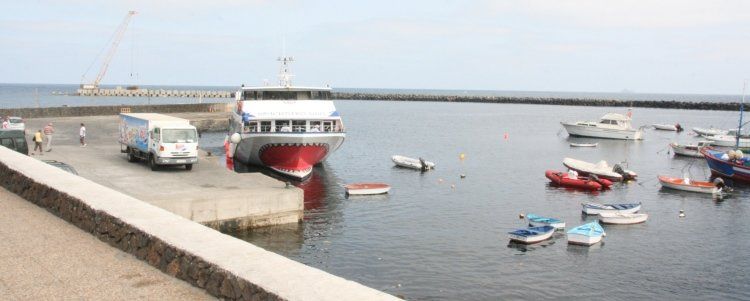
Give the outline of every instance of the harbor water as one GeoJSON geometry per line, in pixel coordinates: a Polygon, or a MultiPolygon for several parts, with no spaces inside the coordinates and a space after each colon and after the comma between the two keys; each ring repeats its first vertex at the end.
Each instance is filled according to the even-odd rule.
{"type": "MultiPolygon", "coordinates": [[[[699,140],[688,131],[680,133],[646,130],[644,141],[620,141],[568,137],[558,122],[565,120],[595,120],[615,108],[455,103],[339,101],[335,102],[348,127],[346,143],[322,165],[315,168],[312,178],[298,185],[305,190],[305,218],[302,224],[267,228],[234,235],[269,250],[317,268],[411,300],[586,299],[616,300],[645,299],[750,299],[750,235],[746,220],[750,211],[750,186],[737,186],[734,194],[722,201],[712,200],[711,196],[660,188],[656,175],[680,176],[686,174],[695,180],[706,180],[710,174],[703,159],[674,157],[668,149],[668,142],[694,142],[699,140]],[[510,244],[506,232],[526,226],[519,214],[532,213],[564,219],[569,228],[597,219],[580,215],[582,202],[621,203],[641,203],[649,218],[645,224],[605,227],[607,235],[602,243],[591,247],[569,246],[562,231],[547,242],[530,246],[510,244]],[[546,169],[565,170],[561,163],[565,156],[590,161],[606,160],[611,164],[622,162],[638,173],[638,181],[616,185],[611,189],[597,194],[551,187],[544,175],[546,169]],[[388,195],[346,197],[342,185],[354,182],[384,182],[393,185],[388,195]],[[394,167],[390,157],[395,154],[425,158],[438,164],[435,170],[423,173],[394,167]],[[599,142],[597,148],[572,148],[569,142],[599,142]],[[686,217],[677,216],[684,209],[686,217]]],[[[634,109],[634,126],[678,122],[688,129],[694,126],[736,127],[737,112],[634,109]]],[[[222,134],[206,134],[202,145],[220,153],[222,134]]]]}

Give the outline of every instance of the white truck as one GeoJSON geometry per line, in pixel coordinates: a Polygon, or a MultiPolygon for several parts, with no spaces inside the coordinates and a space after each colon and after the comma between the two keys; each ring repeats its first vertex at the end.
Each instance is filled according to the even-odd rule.
{"type": "Polygon", "coordinates": [[[187,170],[192,170],[193,164],[198,164],[198,136],[196,128],[189,124],[188,120],[161,114],[151,113],[121,113],[119,123],[119,141],[122,153],[127,153],[129,162],[136,162],[140,160],[146,160],[152,170],[157,170],[162,165],[184,165],[187,170]]]}

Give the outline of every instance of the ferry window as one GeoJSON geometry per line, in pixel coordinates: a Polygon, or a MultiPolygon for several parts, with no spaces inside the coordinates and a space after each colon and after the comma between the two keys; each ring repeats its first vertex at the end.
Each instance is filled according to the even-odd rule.
{"type": "Polygon", "coordinates": [[[311,98],[311,92],[307,91],[299,91],[301,92],[297,92],[296,100],[310,100],[311,98]]]}
{"type": "Polygon", "coordinates": [[[275,131],[278,132],[291,132],[292,130],[291,126],[290,125],[290,121],[288,120],[277,120],[275,123],[275,131]]]}
{"type": "Polygon", "coordinates": [[[329,132],[333,131],[333,121],[324,121],[323,124],[323,131],[325,132],[329,132]]]}
{"type": "Polygon", "coordinates": [[[252,100],[256,99],[254,93],[256,91],[244,91],[243,94],[243,100],[252,100]]]}
{"type": "Polygon", "coordinates": [[[260,131],[263,132],[270,132],[272,127],[271,121],[261,121],[260,124],[260,131]]]}
{"type": "Polygon", "coordinates": [[[325,92],[321,92],[321,98],[319,99],[327,100],[331,99],[331,96],[330,91],[323,91],[325,92]]]}
{"type": "Polygon", "coordinates": [[[296,99],[296,92],[282,91],[267,91],[263,92],[263,99],[272,100],[292,100],[296,99]]]}
{"type": "Polygon", "coordinates": [[[310,127],[309,132],[319,132],[323,131],[322,124],[322,122],[320,121],[310,121],[309,124],[310,127]]]}
{"type": "Polygon", "coordinates": [[[320,92],[316,91],[311,91],[311,99],[315,100],[319,100],[320,98],[320,92]]]}
{"type": "Polygon", "coordinates": [[[292,121],[292,128],[294,132],[305,132],[306,130],[306,121],[304,120],[296,120],[292,121]]]}
{"type": "Polygon", "coordinates": [[[258,123],[254,121],[252,122],[246,122],[244,128],[244,132],[257,132],[257,127],[258,123]]]}

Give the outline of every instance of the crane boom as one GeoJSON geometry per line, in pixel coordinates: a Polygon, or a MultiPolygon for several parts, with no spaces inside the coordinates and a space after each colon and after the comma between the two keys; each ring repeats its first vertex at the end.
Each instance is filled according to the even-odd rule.
{"type": "Polygon", "coordinates": [[[112,43],[109,49],[104,58],[102,65],[98,74],[94,81],[88,85],[82,85],[82,89],[98,89],[99,84],[105,75],[108,69],[109,64],[113,57],[116,52],[118,46],[124,35],[129,23],[131,18],[138,13],[135,11],[129,11],[122,22],[118,27],[115,32],[113,36],[112,43]]]}

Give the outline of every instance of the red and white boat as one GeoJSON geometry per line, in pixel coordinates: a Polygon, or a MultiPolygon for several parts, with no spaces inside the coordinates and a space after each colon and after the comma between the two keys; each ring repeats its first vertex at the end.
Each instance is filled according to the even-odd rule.
{"type": "Polygon", "coordinates": [[[390,185],[382,183],[355,183],[351,184],[345,185],[346,193],[350,195],[366,195],[383,194],[387,193],[390,189],[390,185]]]}
{"type": "Polygon", "coordinates": [[[307,178],[312,172],[313,166],[324,160],[341,146],[345,138],[345,132],[342,120],[331,99],[331,87],[304,87],[292,85],[289,64],[294,59],[290,57],[280,57],[281,69],[277,86],[241,87],[236,94],[236,105],[231,117],[230,134],[238,138],[227,139],[233,146],[228,148],[234,151],[227,154],[242,163],[267,167],[284,175],[300,180],[307,178]]]}
{"type": "Polygon", "coordinates": [[[578,176],[575,178],[571,178],[568,174],[559,171],[551,170],[545,171],[545,176],[554,184],[558,186],[565,187],[574,188],[593,191],[598,190],[609,188],[613,183],[609,180],[600,178],[598,179],[593,179],[586,177],[578,176]]]}

